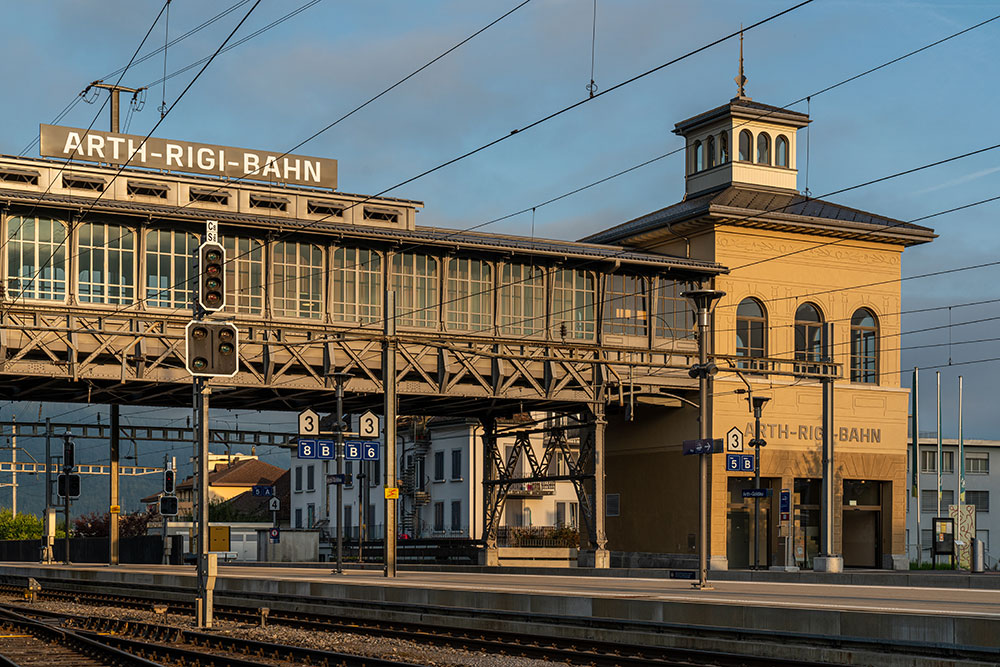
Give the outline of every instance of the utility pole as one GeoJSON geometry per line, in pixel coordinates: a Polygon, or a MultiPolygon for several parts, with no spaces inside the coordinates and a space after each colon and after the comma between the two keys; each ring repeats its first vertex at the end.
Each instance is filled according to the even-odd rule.
{"type": "Polygon", "coordinates": [[[120,404],[111,404],[110,409],[110,466],[109,530],[109,565],[115,566],[119,564],[119,528],[120,496],[119,489],[120,411],[120,404]]]}
{"type": "MultiPolygon", "coordinates": [[[[755,424],[755,433],[753,441],[749,444],[755,448],[755,489],[760,490],[760,472],[761,468],[760,455],[760,448],[768,444],[760,436],[760,425],[763,407],[771,398],[757,396],[750,399],[752,405],[755,424]]],[[[755,513],[754,536],[754,569],[759,569],[759,546],[760,524],[760,496],[754,496],[755,513]]]]}
{"type": "Polygon", "coordinates": [[[943,456],[941,397],[940,382],[940,371],[936,371],[937,397],[936,416],[937,414],[937,450],[936,454],[937,460],[936,470],[937,496],[937,517],[942,517],[942,478],[943,456]]]}
{"type": "Polygon", "coordinates": [[[396,578],[397,499],[389,497],[388,489],[396,489],[396,321],[395,291],[386,289],[385,298],[385,339],[383,350],[384,413],[385,483],[386,492],[385,505],[384,576],[388,578],[396,578]]]}
{"type": "Polygon", "coordinates": [[[196,482],[197,490],[198,523],[197,536],[197,576],[198,584],[197,619],[199,627],[212,628],[213,602],[213,595],[217,563],[215,554],[209,553],[209,427],[208,414],[210,389],[207,378],[195,377],[193,384],[198,449],[196,482]]]}
{"type": "Polygon", "coordinates": [[[51,563],[54,557],[55,521],[55,510],[52,506],[52,483],[51,470],[52,466],[51,447],[51,420],[47,416],[46,420],[45,437],[45,505],[43,525],[44,530],[43,543],[43,562],[51,563]]]}
{"type": "MultiPolygon", "coordinates": [[[[711,375],[718,370],[707,362],[711,313],[715,302],[726,293],[710,289],[698,289],[682,292],[682,295],[692,301],[695,307],[698,329],[698,349],[699,361],[694,376],[699,378],[699,440],[711,439],[710,419],[711,415],[709,403],[711,375]]],[[[694,587],[701,590],[712,590],[707,578],[709,539],[709,455],[703,454],[699,456],[699,581],[694,587]]]]}
{"type": "MultiPolygon", "coordinates": [[[[99,80],[90,84],[87,88],[99,88],[108,90],[111,97],[111,117],[110,128],[111,132],[118,133],[120,126],[119,120],[120,116],[120,93],[125,92],[132,93],[134,96],[146,89],[145,87],[134,89],[112,84],[106,84],[99,80]]],[[[84,93],[88,92],[85,89],[84,93]]]]}
{"type": "MultiPolygon", "coordinates": [[[[336,372],[335,376],[336,388],[336,447],[337,475],[343,475],[344,469],[343,400],[344,385],[351,375],[345,372],[336,372]]],[[[336,574],[343,574],[343,483],[338,483],[336,486],[337,522],[336,554],[337,560],[336,574]]],[[[329,488],[327,483],[327,498],[329,488]]]]}
{"type": "Polygon", "coordinates": [[[12,505],[12,518],[17,516],[17,468],[16,464],[17,442],[17,432],[16,415],[12,417],[12,505]]]}
{"type": "Polygon", "coordinates": [[[824,374],[822,381],[822,478],[820,548],[821,554],[814,559],[814,571],[843,572],[843,558],[834,554],[833,519],[835,472],[834,463],[834,377],[832,373],[832,359],[833,327],[832,323],[824,323],[822,336],[823,358],[822,363],[824,374]]]}
{"type": "Polygon", "coordinates": [[[919,425],[918,411],[919,403],[918,374],[918,368],[914,367],[912,379],[912,407],[911,424],[912,446],[912,494],[917,505],[916,518],[916,533],[917,559],[918,565],[922,564],[922,551],[921,522],[920,517],[922,510],[921,504],[922,502],[920,490],[920,472],[919,425]]]}

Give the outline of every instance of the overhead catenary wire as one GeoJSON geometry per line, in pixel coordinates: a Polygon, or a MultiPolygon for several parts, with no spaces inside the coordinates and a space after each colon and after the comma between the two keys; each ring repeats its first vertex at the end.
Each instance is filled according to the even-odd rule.
{"type": "MultiPolygon", "coordinates": [[[[817,95],[833,90],[845,84],[899,62],[966,33],[1000,19],[1000,14],[917,48],[874,67],[825,87],[816,92],[784,105],[778,109],[785,109],[817,95]]],[[[659,156],[553,198],[531,207],[484,222],[462,230],[456,230],[453,235],[475,230],[528,212],[562,199],[641,168],[684,150],[683,146],[659,156]]],[[[282,239],[295,232],[307,229],[329,217],[325,217],[288,230],[282,235],[282,239]]],[[[366,266],[371,260],[358,262],[346,268],[354,268],[366,266]]],[[[773,114],[775,111],[767,111],[758,115],[754,120],[759,120],[773,114]]],[[[373,195],[359,203],[351,204],[350,209],[380,195],[373,195]]],[[[238,259],[248,253],[244,253],[234,258],[227,258],[227,263],[238,259]]],[[[751,121],[747,120],[736,126],[735,130],[751,121]]],[[[312,138],[302,142],[290,150],[294,150],[312,138]]],[[[180,282],[169,289],[174,289],[181,284],[180,282]]]]}

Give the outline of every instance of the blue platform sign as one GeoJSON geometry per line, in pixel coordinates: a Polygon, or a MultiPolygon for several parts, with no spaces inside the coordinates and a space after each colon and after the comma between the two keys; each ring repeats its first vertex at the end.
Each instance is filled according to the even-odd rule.
{"type": "Polygon", "coordinates": [[[380,446],[378,442],[367,441],[363,443],[362,454],[362,459],[369,461],[380,460],[380,446]]]}
{"type": "Polygon", "coordinates": [[[297,458],[302,459],[307,459],[316,458],[316,441],[311,439],[301,439],[298,441],[297,458]]]}
{"type": "Polygon", "coordinates": [[[316,443],[316,454],[317,458],[326,460],[335,459],[336,445],[335,441],[323,440],[318,440],[316,443]]]}
{"type": "Polygon", "coordinates": [[[790,505],[791,493],[789,489],[784,489],[780,490],[779,503],[780,520],[787,521],[790,519],[790,505]]]}
{"type": "Polygon", "coordinates": [[[274,497],[274,487],[269,485],[254,485],[252,488],[252,496],[269,497],[274,497]]]}
{"type": "Polygon", "coordinates": [[[726,454],[726,470],[730,472],[753,472],[755,468],[754,463],[754,455],[736,454],[726,454]]]}
{"type": "Polygon", "coordinates": [[[361,460],[365,443],[358,441],[349,441],[344,443],[344,457],[348,460],[361,460]]]}

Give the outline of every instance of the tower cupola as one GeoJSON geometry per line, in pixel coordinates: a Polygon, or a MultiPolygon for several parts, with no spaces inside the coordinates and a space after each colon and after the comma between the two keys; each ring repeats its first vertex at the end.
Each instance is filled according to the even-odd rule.
{"type": "Polygon", "coordinates": [[[753,101],[745,92],[746,79],[743,73],[742,44],[741,40],[740,72],[736,79],[738,93],[729,103],[675,124],[674,133],[684,137],[686,146],[685,155],[686,197],[732,185],[746,185],[797,192],[796,131],[810,123],[808,115],[753,101]]]}

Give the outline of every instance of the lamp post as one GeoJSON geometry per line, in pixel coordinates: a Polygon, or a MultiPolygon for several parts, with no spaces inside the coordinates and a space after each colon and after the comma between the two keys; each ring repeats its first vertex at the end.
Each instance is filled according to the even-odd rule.
{"type": "MultiPolygon", "coordinates": [[[[710,439],[709,416],[710,376],[718,371],[715,365],[707,363],[708,349],[708,338],[711,312],[718,299],[725,295],[725,292],[711,289],[696,289],[682,292],[681,296],[688,298],[694,306],[697,315],[699,363],[691,369],[690,374],[699,379],[699,439],[710,439]]],[[[709,461],[703,453],[699,458],[699,581],[694,587],[703,590],[711,589],[707,580],[708,536],[708,510],[709,496],[708,479],[709,461]]]]}
{"type": "MultiPolygon", "coordinates": [[[[755,423],[755,435],[750,444],[755,448],[755,489],[760,490],[760,448],[767,444],[760,434],[760,423],[763,407],[771,398],[751,395],[750,400],[752,406],[755,423]]],[[[760,522],[760,496],[754,496],[755,513],[754,534],[754,569],[759,569],[759,544],[760,522]]]]}

